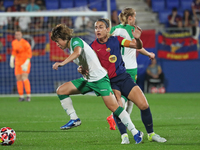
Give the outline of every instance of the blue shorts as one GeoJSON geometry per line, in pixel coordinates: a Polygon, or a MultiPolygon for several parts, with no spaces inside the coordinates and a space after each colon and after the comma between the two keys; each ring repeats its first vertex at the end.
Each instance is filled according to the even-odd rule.
{"type": "Polygon", "coordinates": [[[133,87],[137,85],[132,78],[127,72],[124,73],[119,75],[111,79],[110,80],[111,85],[112,89],[119,90],[123,96],[124,95],[127,99],[128,97],[128,96],[133,87]]]}

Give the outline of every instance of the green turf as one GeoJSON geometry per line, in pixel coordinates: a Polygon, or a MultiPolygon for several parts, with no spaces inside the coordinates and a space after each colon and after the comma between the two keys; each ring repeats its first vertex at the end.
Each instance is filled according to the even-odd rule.
{"type": "Polygon", "coordinates": [[[105,119],[110,115],[110,112],[103,103],[101,97],[91,96],[72,96],[74,106],[78,115],[81,119],[83,125],[72,129],[63,131],[58,128],[68,122],[69,118],[61,106],[59,100],[56,96],[46,97],[32,97],[31,102],[18,102],[18,97],[0,97],[0,127],[7,126],[13,128],[16,132],[17,137],[15,143],[11,146],[0,146],[0,150],[3,149],[8,150],[6,149],[41,150],[58,150],[56,149],[65,150],[126,150],[130,149],[139,150],[200,150],[200,93],[181,93],[177,94],[146,94],[152,112],[154,124],[154,131],[169,140],[165,143],[149,142],[143,125],[140,118],[140,110],[134,105],[133,110],[131,117],[137,129],[142,130],[145,134],[143,143],[136,145],[129,130],[128,132],[131,144],[127,145],[121,145],[121,139],[118,130],[114,131],[109,130],[109,126],[105,119]]]}

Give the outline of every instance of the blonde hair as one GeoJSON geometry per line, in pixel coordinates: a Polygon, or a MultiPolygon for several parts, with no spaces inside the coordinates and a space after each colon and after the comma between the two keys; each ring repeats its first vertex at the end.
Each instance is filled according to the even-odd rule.
{"type": "Polygon", "coordinates": [[[110,20],[105,18],[100,18],[102,19],[98,19],[95,23],[99,21],[103,22],[105,24],[106,28],[109,28],[109,32],[107,34],[108,39],[109,37],[113,35],[109,33],[111,32],[110,31],[112,27],[111,22],[110,20]]]}
{"type": "Polygon", "coordinates": [[[129,16],[133,16],[135,14],[135,10],[132,8],[125,8],[125,10],[124,8],[120,14],[119,13],[119,18],[122,24],[124,25],[128,24],[128,18],[129,16]]]}
{"type": "Polygon", "coordinates": [[[71,29],[64,24],[59,24],[53,28],[51,32],[51,40],[55,41],[59,40],[57,39],[59,38],[63,40],[67,40],[67,41],[71,40],[73,32],[73,29],[71,29]]]}

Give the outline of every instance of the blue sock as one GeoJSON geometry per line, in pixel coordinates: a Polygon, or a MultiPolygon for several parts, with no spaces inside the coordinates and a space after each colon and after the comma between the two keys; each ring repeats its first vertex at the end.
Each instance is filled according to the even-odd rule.
{"type": "Polygon", "coordinates": [[[121,134],[121,135],[125,133],[127,133],[126,128],[126,127],[121,121],[119,117],[114,114],[113,113],[113,117],[118,128],[121,134]]]}
{"type": "Polygon", "coordinates": [[[141,110],[141,115],[142,121],[146,129],[147,133],[152,133],[153,131],[153,124],[152,115],[149,107],[145,110],[141,110]]]}

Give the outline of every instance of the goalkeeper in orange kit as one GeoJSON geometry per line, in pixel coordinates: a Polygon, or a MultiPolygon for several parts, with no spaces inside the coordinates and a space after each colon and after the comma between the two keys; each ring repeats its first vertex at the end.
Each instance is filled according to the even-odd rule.
{"type": "Polygon", "coordinates": [[[12,41],[12,54],[10,58],[10,66],[11,68],[15,68],[15,74],[17,82],[17,88],[19,96],[19,101],[23,101],[25,100],[24,95],[24,87],[27,95],[26,100],[26,101],[30,101],[31,99],[31,89],[30,82],[28,78],[30,71],[31,65],[30,60],[32,56],[32,51],[29,42],[22,38],[22,34],[21,30],[16,30],[15,33],[15,40],[12,41]]]}

